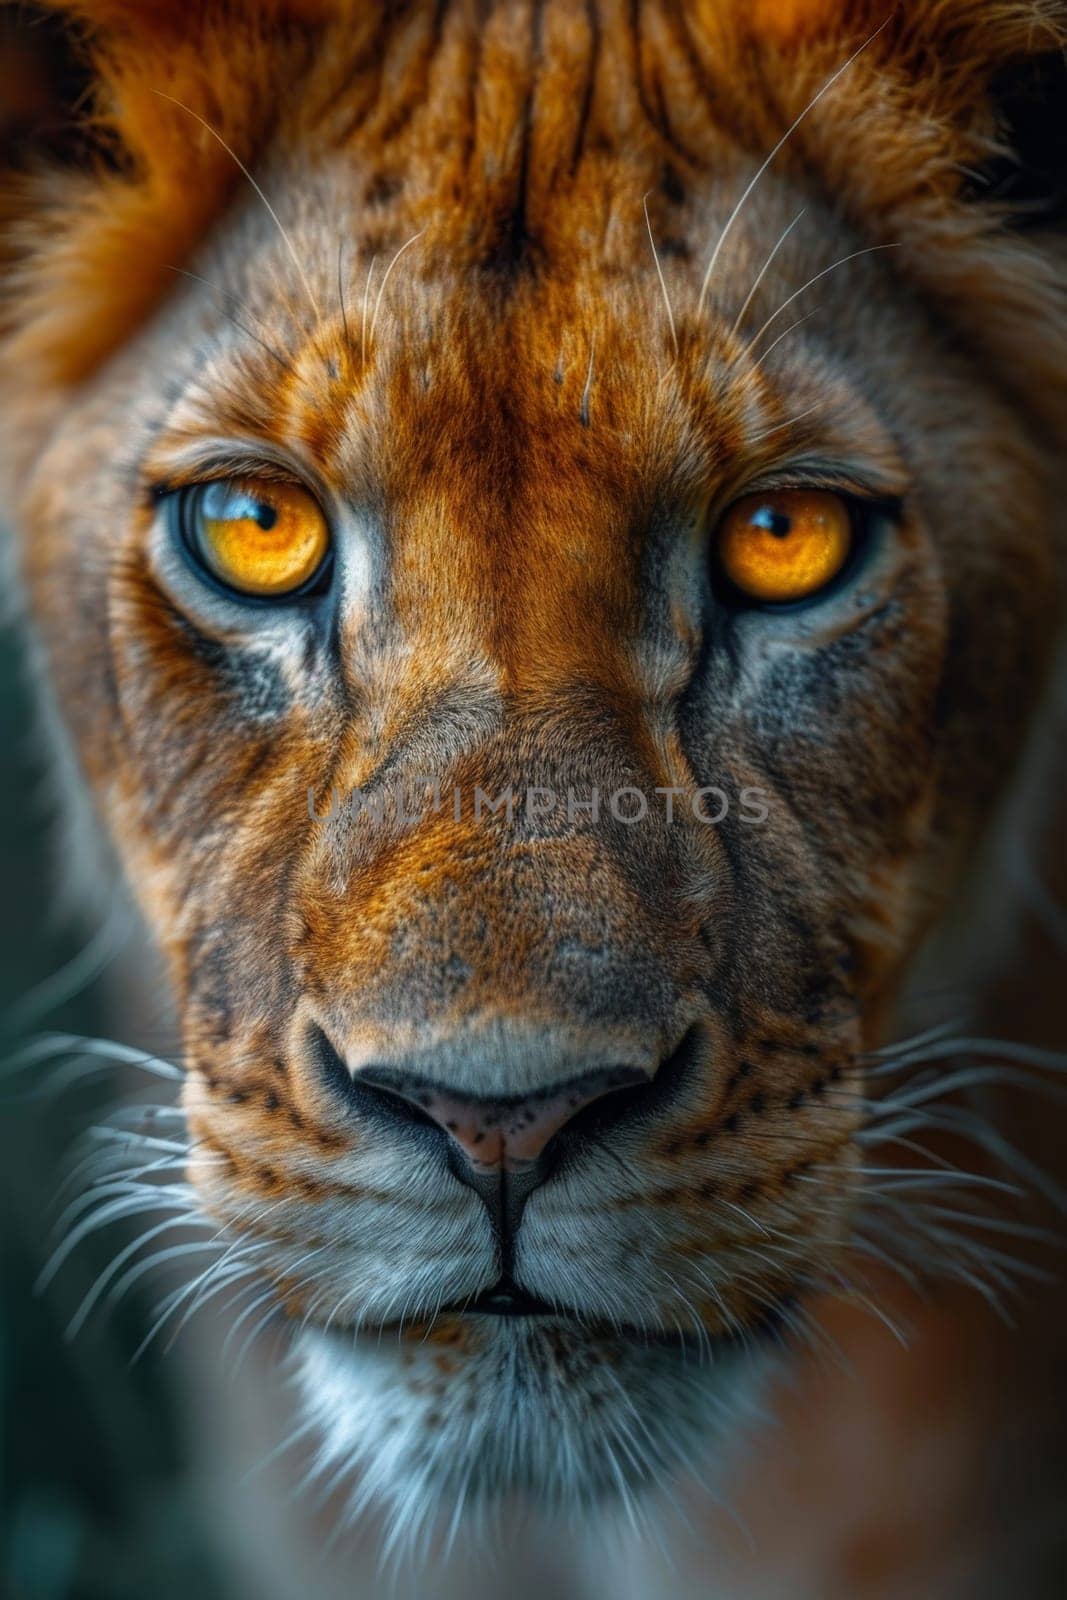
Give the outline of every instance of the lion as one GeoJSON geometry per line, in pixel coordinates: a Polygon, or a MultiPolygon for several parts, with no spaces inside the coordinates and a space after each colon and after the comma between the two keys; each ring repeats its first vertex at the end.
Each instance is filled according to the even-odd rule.
{"type": "Polygon", "coordinates": [[[966,901],[986,836],[1046,704],[1062,614],[1065,388],[1064,215],[1054,133],[1067,10],[1038,0],[639,0],[204,0],[56,0],[43,37],[69,53],[63,115],[11,150],[2,189],[2,370],[9,422],[0,474],[28,625],[77,823],[77,855],[134,901],[181,1018],[183,1222],[210,1227],[218,1257],[172,1304],[177,1317],[222,1288],[244,1289],[257,1319],[283,1325],[324,1466],[407,1530],[517,1502],[588,1518],[726,1460],[748,1413],[804,1367],[807,1342],[852,1312],[892,1319],[892,1274],[997,1297],[1030,1246],[1006,1214],[996,1122],[959,1158],[976,1125],[956,1095],[982,1079],[967,1034],[923,1030],[902,1045],[903,997],[966,901]]]}

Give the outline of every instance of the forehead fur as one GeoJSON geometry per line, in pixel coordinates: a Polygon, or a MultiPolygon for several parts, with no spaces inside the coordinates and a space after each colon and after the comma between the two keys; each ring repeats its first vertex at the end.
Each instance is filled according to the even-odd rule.
{"type": "Polygon", "coordinates": [[[192,7],[124,0],[75,0],[58,8],[73,19],[95,83],[85,113],[93,154],[87,168],[11,176],[0,204],[15,262],[5,286],[9,368],[63,384],[82,379],[152,311],[251,169],[280,160],[292,175],[341,150],[375,177],[363,200],[369,214],[405,174],[402,226],[425,233],[424,259],[563,271],[583,255],[604,268],[611,208],[621,191],[632,206],[647,189],[720,179],[737,188],[855,51],[862,53],[819,100],[776,159],[776,170],[818,171],[821,187],[875,241],[908,240],[902,262],[923,287],[1015,365],[1024,350],[1031,382],[1062,388],[1062,363],[1046,337],[1055,287],[1043,257],[999,230],[995,210],[963,203],[964,172],[989,156],[999,133],[986,93],[993,73],[1009,61],[1046,52],[1065,37],[1062,9],[1039,3],[909,2],[888,11],[881,0],[798,0],[752,7],[704,0],[685,10],[652,0],[634,8],[609,0],[581,7],[564,0],[395,5],[354,0],[224,0],[192,7]]]}

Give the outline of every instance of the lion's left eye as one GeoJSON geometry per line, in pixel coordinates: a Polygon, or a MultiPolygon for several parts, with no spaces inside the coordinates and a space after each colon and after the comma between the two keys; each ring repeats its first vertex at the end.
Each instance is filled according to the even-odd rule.
{"type": "Polygon", "coordinates": [[[854,535],[852,510],[846,498],[825,490],[786,489],[742,497],[728,509],[718,529],[717,552],[720,570],[736,593],[749,600],[767,605],[795,603],[815,596],[842,572],[852,552],[854,535]]]}
{"type": "Polygon", "coordinates": [[[325,574],[331,551],[330,531],[325,516],[313,497],[297,485],[251,478],[236,478],[194,485],[178,491],[173,500],[181,538],[194,563],[216,581],[241,596],[260,599],[290,598],[314,589],[325,574]]]}

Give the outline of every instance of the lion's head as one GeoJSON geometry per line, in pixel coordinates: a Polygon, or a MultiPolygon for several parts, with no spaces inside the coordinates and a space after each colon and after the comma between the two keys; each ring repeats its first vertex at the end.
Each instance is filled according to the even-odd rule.
{"type": "Polygon", "coordinates": [[[1009,167],[1003,76],[1055,51],[1063,32],[1037,3],[856,5],[499,4],[134,6],[75,5],[97,119],[54,164],[11,175],[5,196],[10,438],[3,475],[32,616],[85,779],[172,978],[183,1021],[191,1175],[229,1254],[291,1319],[306,1391],[335,1451],[388,1496],[470,1496],[519,1488],[573,1500],[628,1488],[675,1464],[724,1425],[811,1295],[856,1283],[849,1218],[864,1181],[865,1074],[902,972],[965,864],[1041,682],[1056,615],[1057,432],[1062,440],[1064,313],[1042,216],[1015,228],[1009,167]]]}

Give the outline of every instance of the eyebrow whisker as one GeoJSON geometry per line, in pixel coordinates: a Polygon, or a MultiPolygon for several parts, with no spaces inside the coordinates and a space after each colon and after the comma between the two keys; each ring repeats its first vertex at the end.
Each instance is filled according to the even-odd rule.
{"type": "Polygon", "coordinates": [[[770,252],[754,281],[739,311],[731,329],[731,339],[736,336],[767,272],[771,266],[778,252],[795,226],[799,223],[805,213],[806,208],[802,208],[784,230],[770,252]]]}
{"type": "Polygon", "coordinates": [[[698,312],[703,310],[716,264],[726,239],[753,191],[778,154],[802,122],[834,84],[888,25],[888,16],[842,66],[829,77],[774,146],[744,190],[724,225],[714,249],[702,283],[698,301],[698,312]]]}
{"type": "Polygon", "coordinates": [[[642,202],[647,231],[654,262],[667,314],[675,358],[677,359],[679,352],[679,344],[673,311],[661,263],[655,242],[647,205],[648,193],[646,192],[642,202]]]}
{"type": "Polygon", "coordinates": [[[261,186],[233,148],[213,126],[196,110],[164,91],[152,88],[152,93],[174,105],[198,122],[219,144],[231,158],[264,206],[280,235],[300,278],[305,292],[317,320],[321,320],[321,313],[305,269],[290,236],[261,186]]]}
{"type": "Polygon", "coordinates": [[[371,320],[369,338],[372,345],[382,303],[383,296],[390,277],[401,256],[415,243],[422,237],[426,230],[423,228],[413,235],[397,250],[386,269],[376,297],[373,315],[371,320]]]}
{"type": "Polygon", "coordinates": [[[882,251],[900,248],[900,241],[864,247],[839,258],[829,266],[816,273],[784,300],[765,322],[749,342],[749,351],[757,344],[765,331],[789,305],[814,284],[838,268],[858,258],[882,251]]]}

